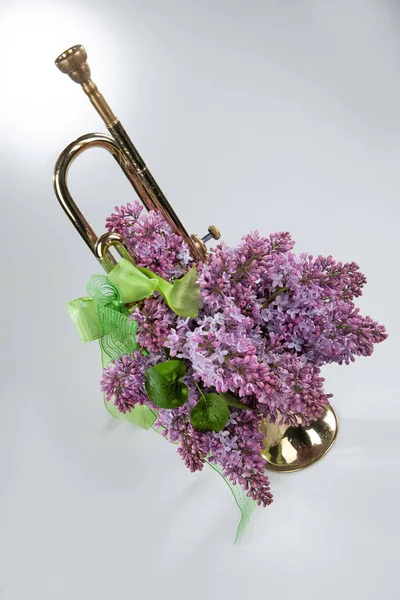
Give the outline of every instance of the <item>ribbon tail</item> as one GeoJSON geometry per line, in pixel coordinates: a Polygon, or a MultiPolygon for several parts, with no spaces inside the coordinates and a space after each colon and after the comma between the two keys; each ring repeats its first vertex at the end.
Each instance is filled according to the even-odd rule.
{"type": "Polygon", "coordinates": [[[102,328],[99,319],[96,304],[91,298],[85,297],[80,297],[68,303],[67,307],[69,315],[74,324],[81,339],[84,343],[99,339],[102,335],[102,328]]]}
{"type": "Polygon", "coordinates": [[[207,464],[211,466],[223,479],[229,488],[241,513],[241,517],[237,529],[234,544],[240,539],[246,526],[250,519],[251,514],[256,506],[256,502],[247,496],[245,492],[240,485],[233,485],[228,478],[223,476],[223,469],[218,465],[212,463],[206,460],[207,464]]]}

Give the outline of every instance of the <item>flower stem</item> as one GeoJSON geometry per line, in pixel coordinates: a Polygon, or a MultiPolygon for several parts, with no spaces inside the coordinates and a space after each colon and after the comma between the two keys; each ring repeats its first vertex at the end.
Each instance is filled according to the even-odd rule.
{"type": "Polygon", "coordinates": [[[193,380],[194,382],[200,394],[200,395],[204,397],[204,394],[200,388],[196,380],[194,378],[193,380]]]}
{"type": "Polygon", "coordinates": [[[273,301],[277,296],[280,293],[288,291],[290,289],[286,286],[276,289],[262,306],[263,308],[267,308],[269,304],[273,302],[273,301]]]}

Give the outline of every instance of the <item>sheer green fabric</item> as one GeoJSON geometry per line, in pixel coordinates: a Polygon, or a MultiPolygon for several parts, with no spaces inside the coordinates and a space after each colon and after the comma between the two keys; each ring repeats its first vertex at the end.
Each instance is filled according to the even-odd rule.
{"type": "Polygon", "coordinates": [[[240,538],[246,526],[250,519],[252,512],[256,506],[256,502],[247,496],[246,493],[239,484],[233,485],[229,479],[223,476],[223,470],[220,466],[210,462],[207,459],[206,463],[215,470],[222,477],[229,488],[239,509],[241,512],[241,518],[237,528],[234,544],[240,539],[240,538]]]}
{"type": "MultiPolygon", "coordinates": [[[[219,474],[224,481],[231,492],[236,504],[240,510],[241,516],[236,532],[234,543],[235,545],[241,537],[246,526],[250,519],[252,513],[256,506],[256,502],[252,499],[248,497],[246,493],[240,485],[236,484],[234,485],[228,478],[223,475],[223,470],[220,465],[213,463],[206,459],[205,462],[215,471],[219,474]]],[[[164,427],[156,427],[152,426],[153,430],[158,434],[162,434],[164,427]]],[[[136,408],[132,411],[135,412],[136,408]]]]}
{"type": "Polygon", "coordinates": [[[146,274],[142,273],[138,268],[126,259],[121,259],[108,275],[107,278],[109,283],[119,290],[120,300],[124,303],[130,303],[139,301],[151,295],[157,288],[158,284],[158,280],[156,275],[150,271],[146,274]]]}
{"type": "Polygon", "coordinates": [[[96,306],[98,319],[101,328],[100,345],[103,352],[113,360],[121,356],[132,353],[138,347],[136,340],[137,322],[129,318],[129,311],[121,300],[121,296],[119,291],[115,286],[111,284],[106,276],[102,275],[94,275],[89,281],[87,287],[87,291],[96,306]]]}
{"type": "Polygon", "coordinates": [[[200,299],[200,287],[197,281],[197,272],[194,266],[180,279],[175,280],[173,284],[166,281],[148,269],[135,267],[129,260],[122,258],[108,275],[93,275],[87,284],[87,292],[89,296],[76,299],[68,304],[68,312],[83,342],[88,342],[100,338],[102,347],[109,356],[114,358],[130,353],[137,348],[135,337],[137,324],[129,318],[129,311],[126,305],[132,304],[151,296],[156,290],[162,295],[167,305],[178,315],[184,317],[193,317],[198,315],[200,299]]]}
{"type": "Polygon", "coordinates": [[[68,303],[67,307],[69,315],[83,343],[86,343],[100,338],[102,334],[102,329],[100,324],[96,305],[90,297],[81,297],[68,303]]]}
{"type": "Polygon", "coordinates": [[[173,284],[165,280],[148,269],[139,267],[139,270],[150,277],[156,277],[158,282],[157,290],[163,297],[168,306],[179,316],[184,317],[196,317],[198,314],[200,298],[200,286],[197,281],[198,275],[196,268],[192,267],[182,278],[175,280],[173,284]]]}

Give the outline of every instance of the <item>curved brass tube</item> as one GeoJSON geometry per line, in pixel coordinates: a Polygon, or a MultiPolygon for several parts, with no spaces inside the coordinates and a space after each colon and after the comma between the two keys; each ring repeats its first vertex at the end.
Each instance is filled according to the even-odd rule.
{"type": "Polygon", "coordinates": [[[116,261],[110,260],[114,257],[108,252],[110,247],[115,247],[120,256],[132,262],[132,251],[128,251],[124,238],[120,235],[114,232],[106,232],[99,237],[95,246],[95,255],[108,274],[113,268],[116,261]]]}
{"type": "MultiPolygon", "coordinates": [[[[91,133],[81,136],[66,147],[59,157],[55,166],[54,175],[54,189],[58,200],[63,209],[95,257],[99,260],[100,264],[104,267],[103,259],[96,251],[96,245],[98,237],[74,201],[69,191],[67,183],[67,177],[69,169],[76,158],[85,151],[94,147],[98,147],[103,148],[109,152],[118,163],[122,170],[137,192],[140,197],[141,185],[130,166],[125,159],[119,147],[113,138],[105,134],[99,133],[91,133]]],[[[106,257],[114,265],[115,261],[110,253],[106,257]]]]}
{"type": "MultiPolygon", "coordinates": [[[[176,234],[180,235],[188,246],[192,256],[197,262],[206,260],[207,249],[205,242],[212,238],[216,239],[220,237],[219,231],[213,226],[209,227],[209,232],[203,239],[196,235],[189,235],[178,216],[172,208],[138,151],[132,142],[119,119],[115,115],[96,85],[91,78],[91,72],[87,60],[87,53],[82,45],[76,45],[63,52],[54,62],[61,72],[68,74],[73,81],[81,85],[84,92],[104,122],[115,143],[107,148],[114,154],[114,148],[119,152],[114,155],[126,175],[134,187],[143,203],[148,210],[155,210],[161,212],[172,229],[176,234]]],[[[105,140],[112,140],[107,136],[103,136],[105,140]]],[[[63,152],[71,151],[71,146],[63,152]]]]}

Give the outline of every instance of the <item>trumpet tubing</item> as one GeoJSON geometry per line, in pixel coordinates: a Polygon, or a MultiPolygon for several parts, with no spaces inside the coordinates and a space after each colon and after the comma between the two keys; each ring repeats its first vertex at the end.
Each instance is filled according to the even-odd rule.
{"type": "Polygon", "coordinates": [[[209,226],[209,233],[203,239],[194,234],[190,236],[171,206],[120,122],[91,78],[91,72],[87,60],[87,53],[82,45],[75,45],[67,50],[58,57],[55,62],[60,71],[68,75],[72,80],[80,85],[107,127],[111,137],[101,134],[88,134],[79,138],[65,149],[57,161],[54,179],[55,192],[63,208],[93,253],[96,255],[95,248],[97,237],[75,204],[68,190],[66,180],[69,167],[75,158],[83,151],[91,147],[102,147],[109,151],[117,161],[126,176],[131,183],[147,210],[155,210],[161,212],[173,231],[182,237],[187,244],[191,254],[197,262],[206,260],[207,249],[204,242],[211,238],[219,239],[220,235],[218,230],[213,226],[209,226]]]}

